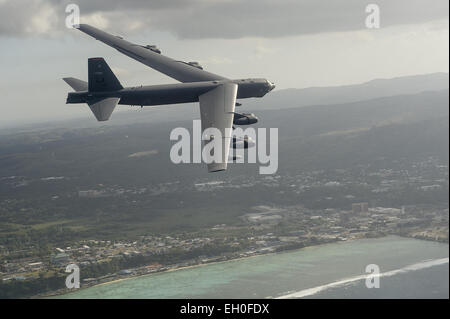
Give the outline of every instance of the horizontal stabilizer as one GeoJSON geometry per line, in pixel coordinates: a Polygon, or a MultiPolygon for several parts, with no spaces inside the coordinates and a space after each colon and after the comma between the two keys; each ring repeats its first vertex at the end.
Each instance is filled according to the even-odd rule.
{"type": "Polygon", "coordinates": [[[72,77],[66,77],[68,78],[63,78],[64,81],[76,91],[87,91],[88,89],[88,83],[85,81],[80,80],[72,77]]]}
{"type": "Polygon", "coordinates": [[[117,104],[120,99],[115,97],[110,97],[112,98],[107,98],[93,102],[89,102],[88,105],[98,121],[105,121],[109,119],[117,104]]]}

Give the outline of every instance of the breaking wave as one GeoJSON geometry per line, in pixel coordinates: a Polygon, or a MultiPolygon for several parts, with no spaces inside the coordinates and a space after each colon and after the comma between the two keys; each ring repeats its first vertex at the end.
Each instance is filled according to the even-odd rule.
{"type": "MultiPolygon", "coordinates": [[[[344,286],[350,283],[356,282],[361,280],[365,280],[370,274],[366,274],[343,279],[338,281],[323,285],[312,288],[305,289],[300,291],[287,294],[280,296],[274,299],[281,299],[300,298],[313,295],[331,288],[344,286]]],[[[388,277],[403,273],[414,271],[444,264],[449,263],[449,257],[445,258],[437,259],[422,261],[422,262],[406,266],[402,268],[386,272],[379,274],[379,277],[388,277]]]]}

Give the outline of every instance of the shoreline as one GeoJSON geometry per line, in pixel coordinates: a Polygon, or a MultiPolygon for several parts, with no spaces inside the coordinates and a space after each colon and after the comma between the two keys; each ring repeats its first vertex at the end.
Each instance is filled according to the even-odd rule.
{"type": "MultiPolygon", "coordinates": [[[[129,275],[124,278],[113,279],[113,280],[95,284],[88,286],[78,288],[77,291],[94,287],[106,285],[122,281],[127,280],[143,277],[151,276],[157,274],[165,273],[188,269],[211,265],[237,261],[257,257],[279,254],[297,251],[331,244],[343,243],[348,242],[365,239],[373,239],[382,238],[390,236],[397,236],[395,235],[388,235],[383,236],[370,238],[358,238],[350,239],[343,241],[337,241],[306,246],[301,248],[289,249],[277,252],[259,253],[253,255],[227,259],[229,260],[216,261],[185,266],[175,267],[160,271],[157,271],[145,274],[129,275]]],[[[64,292],[59,293],[54,291],[49,293],[44,294],[30,297],[33,298],[47,298],[59,296],[69,294],[76,291],[68,291],[64,288],[64,292]]]]}
{"type": "MultiPolygon", "coordinates": [[[[385,238],[390,236],[401,237],[399,238],[430,241],[439,243],[448,244],[448,242],[443,242],[434,240],[417,238],[406,236],[401,236],[394,234],[386,234],[386,235],[377,237],[367,238],[355,238],[342,241],[337,241],[325,243],[319,243],[315,245],[311,245],[300,248],[290,249],[276,252],[258,253],[253,255],[234,258],[232,258],[225,260],[202,263],[178,267],[170,267],[164,270],[149,273],[129,275],[123,278],[119,278],[108,281],[85,286],[75,290],[78,291],[84,289],[111,284],[121,281],[150,276],[157,274],[165,273],[183,270],[205,266],[248,259],[251,258],[285,253],[298,251],[332,244],[336,244],[356,241],[359,240],[365,240],[385,238]]],[[[50,298],[69,294],[76,292],[65,289],[62,291],[55,291],[30,297],[33,298],[50,298]]]]}

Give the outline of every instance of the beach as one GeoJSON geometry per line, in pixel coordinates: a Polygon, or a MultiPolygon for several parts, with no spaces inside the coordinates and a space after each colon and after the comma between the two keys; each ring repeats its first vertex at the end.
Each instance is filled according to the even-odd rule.
{"type": "MultiPolygon", "coordinates": [[[[448,244],[391,236],[374,239],[365,239],[314,246],[287,252],[257,256],[201,265],[193,266],[105,283],[58,296],[53,298],[279,298],[297,298],[317,295],[322,291],[360,281],[366,276],[365,267],[369,264],[378,264],[382,274],[381,282],[403,275],[407,272],[412,273],[440,268],[443,275],[448,275],[448,244]],[[307,289],[317,289],[314,294],[306,294],[307,289]]],[[[448,283],[446,287],[442,287],[439,296],[448,296],[448,283]]]]}

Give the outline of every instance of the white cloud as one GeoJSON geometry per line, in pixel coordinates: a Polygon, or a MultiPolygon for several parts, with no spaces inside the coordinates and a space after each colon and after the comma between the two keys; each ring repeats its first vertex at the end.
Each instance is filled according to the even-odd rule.
{"type": "MultiPolygon", "coordinates": [[[[328,0],[319,1],[313,0],[257,0],[235,1],[176,0],[172,1],[156,0],[152,1],[138,0],[123,1],[115,0],[78,0],[82,20],[100,27],[109,27],[116,31],[140,31],[146,28],[170,32],[181,38],[227,38],[260,37],[271,38],[287,36],[356,30],[365,28],[364,22],[366,17],[365,8],[366,3],[360,0],[348,0],[344,1],[328,0]]],[[[62,28],[65,17],[65,6],[73,1],[67,0],[51,0],[5,1],[0,2],[0,35],[23,35],[28,33],[30,21],[45,8],[42,19],[38,18],[39,31],[55,33],[62,28]],[[53,11],[51,16],[47,15],[49,6],[53,11]]],[[[448,18],[448,0],[377,0],[381,13],[382,27],[404,24],[414,24],[448,18]]]]}
{"type": "Polygon", "coordinates": [[[57,15],[55,7],[54,7],[47,3],[43,3],[38,5],[35,12],[33,10],[33,14],[29,16],[29,20],[28,23],[25,23],[25,33],[32,34],[44,34],[49,33],[56,24],[58,22],[57,15]]]}
{"type": "Polygon", "coordinates": [[[81,15],[80,19],[80,23],[89,24],[97,26],[98,28],[105,29],[109,27],[110,23],[110,19],[107,18],[104,13],[99,12],[95,12],[95,13],[85,15],[81,15]]]}

